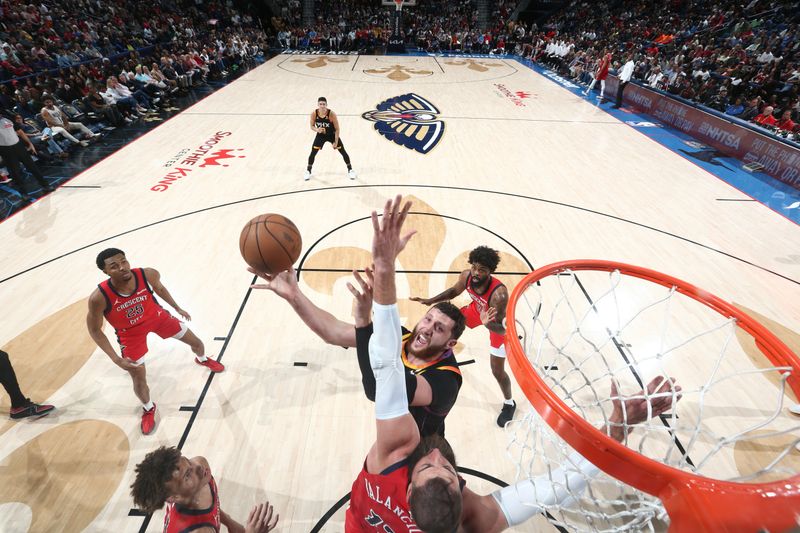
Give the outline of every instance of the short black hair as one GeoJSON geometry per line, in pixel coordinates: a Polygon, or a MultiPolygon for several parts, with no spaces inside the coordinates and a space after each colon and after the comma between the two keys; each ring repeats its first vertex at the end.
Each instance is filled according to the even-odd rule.
{"type": "Polygon", "coordinates": [[[497,251],[486,246],[478,246],[470,252],[468,259],[469,264],[473,264],[478,263],[489,268],[491,272],[494,272],[500,262],[500,257],[497,251]]]}
{"type": "Polygon", "coordinates": [[[441,312],[451,319],[452,319],[454,323],[451,334],[451,338],[458,339],[464,332],[466,325],[466,318],[461,312],[459,308],[450,302],[439,302],[432,307],[441,312]]]}
{"type": "Polygon", "coordinates": [[[323,102],[327,103],[327,101],[326,97],[319,97],[318,100],[318,104],[319,102],[323,102]]]}
{"type": "Polygon", "coordinates": [[[178,468],[178,464],[181,456],[181,451],[174,447],[161,447],[147,454],[142,462],[135,467],[136,477],[131,487],[131,494],[136,507],[148,513],[152,513],[162,508],[170,494],[166,483],[172,479],[174,471],[178,468]]]}
{"type": "Polygon", "coordinates": [[[99,269],[103,272],[105,265],[105,260],[119,254],[125,255],[125,252],[119,249],[115,248],[109,248],[104,250],[99,253],[96,259],[96,264],[99,269]]]}
{"type": "MultiPolygon", "coordinates": [[[[451,533],[456,530],[461,520],[462,506],[462,499],[460,491],[449,487],[446,481],[440,478],[434,478],[419,486],[413,487],[408,502],[411,513],[417,526],[427,533],[451,533]]],[[[408,483],[411,484],[411,475],[417,463],[434,449],[438,449],[455,470],[457,466],[454,453],[448,442],[438,434],[433,434],[422,439],[408,459],[408,483]]]]}

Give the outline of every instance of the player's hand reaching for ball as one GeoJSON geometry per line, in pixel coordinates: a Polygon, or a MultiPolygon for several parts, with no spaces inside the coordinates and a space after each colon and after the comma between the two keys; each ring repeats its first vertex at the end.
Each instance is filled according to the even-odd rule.
{"type": "Polygon", "coordinates": [[[268,501],[253,507],[248,517],[245,527],[245,533],[267,533],[274,530],[280,517],[276,513],[273,517],[273,508],[268,501]]]}
{"type": "Polygon", "coordinates": [[[251,267],[248,267],[248,271],[266,281],[266,283],[256,284],[250,285],[254,289],[266,289],[272,291],[285,300],[290,301],[297,295],[298,291],[297,279],[295,270],[292,268],[274,275],[257,271],[251,267]]]}
{"type": "Polygon", "coordinates": [[[372,302],[373,296],[374,275],[372,268],[366,267],[364,271],[366,278],[365,280],[357,270],[352,271],[354,277],[360,287],[360,290],[355,288],[354,284],[347,282],[347,288],[353,295],[355,299],[354,317],[356,327],[362,327],[368,325],[371,321],[372,302]]]}
{"type": "Polygon", "coordinates": [[[397,195],[394,199],[386,201],[381,218],[376,211],[372,211],[372,221],[374,232],[372,246],[372,253],[375,266],[388,266],[394,269],[394,261],[417,230],[411,230],[401,235],[402,227],[406,219],[411,206],[411,202],[403,203],[401,195],[397,195]]]}

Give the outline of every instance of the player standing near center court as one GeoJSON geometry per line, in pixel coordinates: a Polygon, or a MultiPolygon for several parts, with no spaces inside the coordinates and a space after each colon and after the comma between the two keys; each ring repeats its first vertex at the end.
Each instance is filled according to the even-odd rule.
{"type": "Polygon", "coordinates": [[[462,272],[454,285],[436,296],[429,298],[412,297],[411,300],[430,305],[439,302],[452,300],[466,290],[472,300],[470,304],[460,309],[466,320],[466,326],[471,329],[483,324],[489,331],[491,368],[504,396],[504,404],[496,423],[503,428],[513,417],[517,405],[512,398],[510,377],[505,369],[506,350],[504,345],[505,327],[504,323],[508,298],[508,291],[504,284],[491,275],[496,269],[500,261],[499,252],[485,246],[478,246],[470,252],[468,259],[471,268],[462,272]]]}
{"type": "Polygon", "coordinates": [[[195,363],[208,368],[213,372],[221,372],[225,369],[222,364],[205,356],[203,343],[183,322],[174,317],[157,302],[155,295],[161,297],[185,319],[190,320],[190,315],[179,307],[161,281],[159,272],[151,268],[139,268],[131,269],[123,251],[115,248],[103,250],[97,257],[96,266],[110,277],[99,285],[89,297],[89,309],[87,317],[87,325],[91,337],[116,365],[129,373],[133,381],[134,391],[143,405],[141,428],[143,434],[150,434],[155,427],[156,405],[151,401],[144,363],[148,349],[146,340],[149,333],[155,333],[162,338],[172,337],[189,345],[196,356],[195,363]],[[114,327],[122,355],[118,356],[102,329],[104,317],[114,327]]]}
{"type": "Polygon", "coordinates": [[[330,142],[335,150],[339,151],[348,169],[348,176],[351,180],[356,178],[357,174],[352,168],[349,156],[344,147],[340,138],[340,128],[337,116],[334,112],[327,107],[327,99],[321,96],[318,100],[318,107],[310,114],[310,127],[316,134],[308,161],[307,169],[304,175],[304,180],[308,181],[312,176],[311,172],[314,161],[317,154],[322,148],[326,142],[330,142]]]}

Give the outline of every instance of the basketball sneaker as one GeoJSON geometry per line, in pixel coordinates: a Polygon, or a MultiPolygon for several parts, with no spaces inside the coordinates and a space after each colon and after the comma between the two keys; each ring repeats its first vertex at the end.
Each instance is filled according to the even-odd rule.
{"type": "Polygon", "coordinates": [[[144,435],[148,435],[154,431],[155,425],[156,404],[154,402],[153,408],[148,411],[143,409],[143,412],[141,420],[141,430],[144,435]]]}
{"type": "Polygon", "coordinates": [[[225,369],[224,365],[215,360],[207,357],[205,361],[201,361],[195,358],[195,362],[200,365],[209,368],[213,372],[221,372],[225,369]]]}
{"type": "Polygon", "coordinates": [[[512,420],[516,409],[516,404],[512,399],[512,404],[504,404],[502,408],[501,412],[497,419],[498,426],[503,427],[510,421],[512,420]]]}
{"type": "Polygon", "coordinates": [[[38,404],[34,403],[27,399],[27,404],[21,407],[10,409],[10,419],[19,419],[31,417],[39,418],[45,416],[55,409],[54,405],[38,404]]]}
{"type": "Polygon", "coordinates": [[[348,172],[348,175],[349,179],[354,180],[357,178],[357,174],[354,169],[350,169],[348,172]]]}
{"type": "Polygon", "coordinates": [[[309,181],[312,176],[311,172],[307,170],[306,170],[303,177],[304,181],[309,181]]]}

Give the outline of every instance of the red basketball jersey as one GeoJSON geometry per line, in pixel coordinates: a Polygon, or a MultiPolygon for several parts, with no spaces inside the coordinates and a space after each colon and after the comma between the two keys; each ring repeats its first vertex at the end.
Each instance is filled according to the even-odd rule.
{"type": "Polygon", "coordinates": [[[135,327],[145,326],[149,320],[159,315],[164,309],[156,300],[144,274],[144,268],[131,269],[136,281],[134,290],[131,295],[125,296],[117,292],[110,283],[110,279],[101,283],[97,286],[106,299],[106,307],[104,314],[109,323],[120,333],[135,327]]]}
{"type": "Polygon", "coordinates": [[[209,482],[212,494],[212,503],[210,507],[206,509],[189,509],[174,503],[168,503],[164,523],[164,533],[187,533],[201,527],[212,527],[216,532],[220,532],[220,506],[217,488],[213,475],[209,482]]]}
{"type": "Polygon", "coordinates": [[[610,57],[604,56],[601,60],[598,66],[596,74],[596,80],[605,80],[608,75],[610,64],[610,57]]]}
{"type": "Polygon", "coordinates": [[[408,471],[407,460],[403,460],[378,474],[368,474],[365,464],[352,486],[350,503],[346,512],[345,533],[385,533],[390,530],[396,533],[422,533],[411,517],[406,497],[408,484],[408,471]]]}
{"type": "Polygon", "coordinates": [[[485,292],[480,295],[476,293],[472,287],[472,276],[468,275],[467,279],[466,288],[467,292],[480,312],[488,308],[491,297],[493,293],[498,287],[504,285],[498,279],[490,276],[490,282],[485,292]]]}

